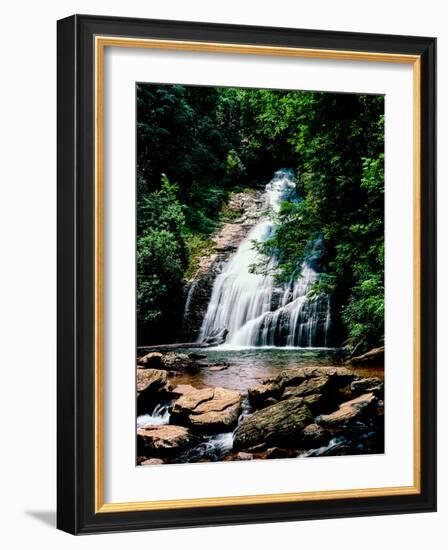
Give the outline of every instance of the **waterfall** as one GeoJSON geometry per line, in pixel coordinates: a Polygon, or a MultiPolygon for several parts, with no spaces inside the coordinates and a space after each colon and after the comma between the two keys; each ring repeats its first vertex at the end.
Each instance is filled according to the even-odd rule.
{"type": "MultiPolygon", "coordinates": [[[[266,274],[250,273],[250,267],[260,259],[252,241],[264,242],[275,232],[275,222],[265,215],[253,228],[215,280],[210,301],[200,330],[199,342],[225,327],[228,331],[225,345],[233,347],[285,346],[298,347],[328,347],[328,337],[331,328],[330,301],[329,296],[308,297],[313,285],[319,278],[319,274],[316,270],[322,242],[320,237],[310,244],[310,251],[298,272],[298,276],[286,284],[278,284],[271,273],[276,267],[276,257],[270,258],[266,274]]],[[[284,169],[275,173],[274,177],[265,187],[265,197],[266,207],[275,213],[279,211],[282,201],[293,198],[295,191],[292,171],[284,169]]]]}

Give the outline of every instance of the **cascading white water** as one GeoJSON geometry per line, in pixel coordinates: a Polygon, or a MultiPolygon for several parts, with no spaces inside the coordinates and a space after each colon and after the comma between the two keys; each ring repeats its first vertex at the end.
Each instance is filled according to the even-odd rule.
{"type": "MultiPolygon", "coordinates": [[[[210,301],[203,321],[198,340],[202,341],[225,327],[229,331],[224,345],[233,347],[260,346],[327,347],[331,321],[329,296],[307,298],[312,286],[320,277],[313,267],[313,261],[307,259],[302,265],[299,276],[285,285],[278,285],[271,273],[276,264],[275,256],[270,259],[266,274],[250,273],[250,267],[260,259],[252,241],[264,242],[270,237],[275,229],[274,221],[265,215],[253,228],[215,280],[210,301]]],[[[279,170],[267,185],[265,190],[266,204],[274,213],[278,211],[282,202],[293,195],[295,189],[292,170],[279,170]]],[[[317,239],[311,246],[310,259],[314,255],[321,244],[321,239],[317,239]]]]}
{"type": "Polygon", "coordinates": [[[164,425],[169,423],[170,413],[170,407],[171,403],[157,404],[151,414],[144,414],[137,417],[137,429],[146,425],[164,425]]]}

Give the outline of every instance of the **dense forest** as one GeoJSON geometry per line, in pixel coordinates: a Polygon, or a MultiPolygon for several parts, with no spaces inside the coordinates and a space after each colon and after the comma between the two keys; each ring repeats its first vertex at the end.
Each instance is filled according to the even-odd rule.
{"type": "MultiPolygon", "coordinates": [[[[323,238],[323,273],[313,292],[330,294],[340,327],[340,345],[345,341],[365,349],[382,343],[384,330],[384,221],[383,217],[384,167],[384,97],[380,96],[287,91],[138,84],[137,89],[137,298],[138,338],[141,343],[174,340],[181,319],[184,300],[184,281],[193,273],[197,257],[207,252],[210,235],[227,219],[226,200],[233,191],[262,188],[279,168],[287,167],[295,169],[297,200],[285,201],[275,219],[276,231],[270,239],[259,246],[262,258],[275,254],[278,260],[277,278],[287,281],[299,268],[307,252],[307,244],[318,235],[323,238]]],[[[252,269],[267,270],[267,263],[262,260],[252,269]]]]}

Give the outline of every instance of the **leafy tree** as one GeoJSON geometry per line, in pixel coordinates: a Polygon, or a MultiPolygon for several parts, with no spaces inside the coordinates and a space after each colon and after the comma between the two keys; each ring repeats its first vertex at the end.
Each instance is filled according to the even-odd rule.
{"type": "MultiPolygon", "coordinates": [[[[181,314],[183,276],[190,273],[197,254],[209,248],[209,236],[221,222],[229,192],[242,188],[258,188],[269,180],[275,170],[286,166],[297,171],[296,189],[299,200],[284,202],[276,218],[277,230],[271,239],[261,245],[253,244],[268,256],[275,254],[279,264],[278,277],[284,281],[296,275],[309,250],[309,243],[318,237],[322,239],[321,278],[312,292],[330,292],[340,330],[339,342],[348,337],[354,344],[363,339],[365,347],[378,344],[384,337],[384,225],[383,221],[384,163],[384,101],[382,96],[272,90],[197,87],[139,84],[137,88],[137,220],[138,320],[142,339],[146,342],[164,337],[172,339],[181,314]]],[[[262,263],[253,269],[265,269],[267,265],[262,263]]]]}
{"type": "Polygon", "coordinates": [[[173,327],[177,326],[182,298],[183,275],[188,262],[186,241],[184,237],[185,219],[182,206],[177,199],[178,187],[171,184],[166,176],[162,176],[162,186],[159,191],[155,191],[142,198],[138,203],[137,264],[137,313],[139,338],[148,341],[154,338],[164,341],[172,333],[173,327]]]}
{"type": "Polygon", "coordinates": [[[292,276],[306,256],[307,243],[318,235],[322,235],[324,242],[323,262],[325,273],[313,292],[326,292],[332,294],[336,314],[340,311],[341,337],[345,332],[355,344],[362,337],[365,348],[382,341],[384,329],[384,292],[383,277],[384,227],[383,222],[384,158],[383,149],[384,135],[383,98],[379,96],[368,96],[313,93],[292,96],[288,112],[290,133],[288,139],[298,155],[297,193],[304,199],[298,203],[283,204],[278,217],[276,234],[262,246],[267,255],[277,253],[283,279],[292,276]]]}

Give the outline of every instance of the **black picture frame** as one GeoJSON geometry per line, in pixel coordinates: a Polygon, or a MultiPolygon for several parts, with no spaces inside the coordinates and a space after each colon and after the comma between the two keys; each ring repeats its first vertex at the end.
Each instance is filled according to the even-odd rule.
{"type": "Polygon", "coordinates": [[[58,21],[57,31],[58,151],[57,159],[58,197],[58,390],[57,527],[73,534],[136,530],[363,516],[436,511],[436,171],[436,42],[434,38],[278,28],[78,15],[58,21]],[[393,54],[419,56],[421,65],[420,158],[421,197],[420,222],[421,247],[420,328],[421,347],[420,412],[420,492],[415,494],[252,504],[242,504],[155,510],[97,511],[95,507],[95,290],[95,205],[94,188],[95,166],[95,101],[94,40],[97,35],[282,47],[393,54]]]}

